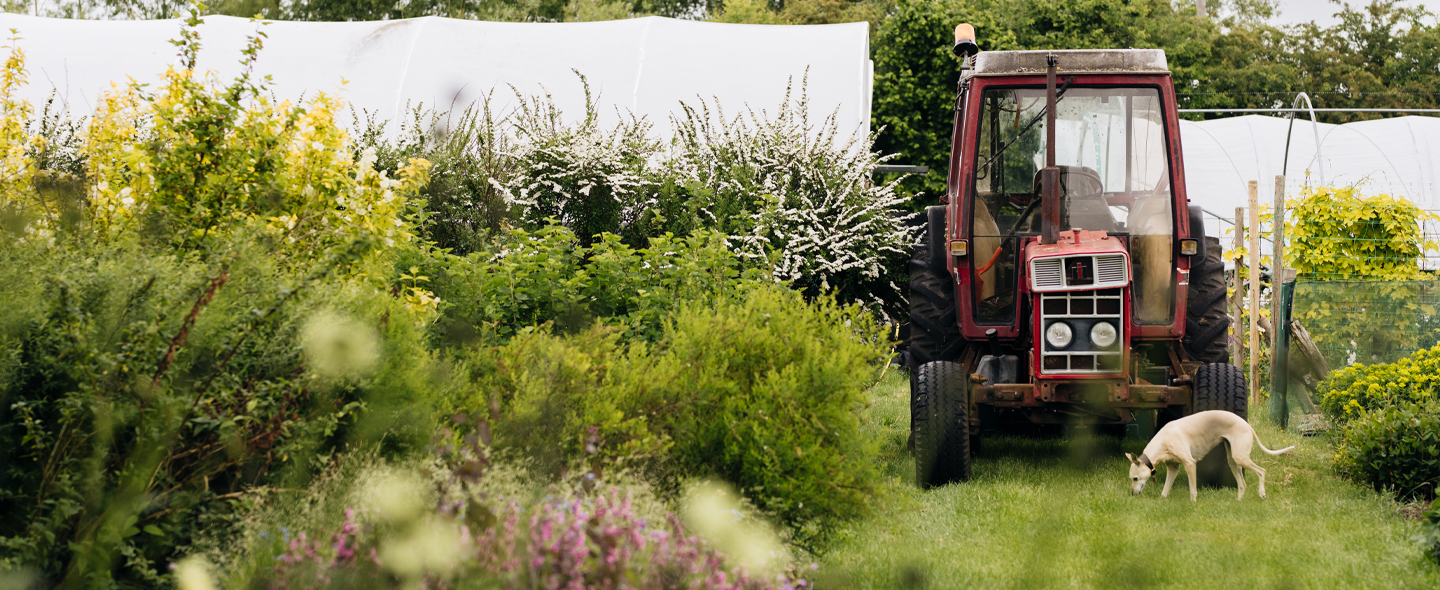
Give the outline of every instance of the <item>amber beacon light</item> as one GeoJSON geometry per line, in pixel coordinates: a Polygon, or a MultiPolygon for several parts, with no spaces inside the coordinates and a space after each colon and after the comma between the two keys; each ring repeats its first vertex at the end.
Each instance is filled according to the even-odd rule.
{"type": "Polygon", "coordinates": [[[974,56],[979,52],[979,48],[976,42],[976,37],[974,28],[971,24],[963,23],[956,26],[955,35],[954,53],[959,57],[974,56]]]}

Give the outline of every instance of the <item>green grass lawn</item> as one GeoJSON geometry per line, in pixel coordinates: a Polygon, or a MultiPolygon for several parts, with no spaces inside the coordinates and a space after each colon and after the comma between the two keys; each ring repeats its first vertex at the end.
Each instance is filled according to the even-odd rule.
{"type": "Polygon", "coordinates": [[[1280,430],[1262,419],[1255,424],[1262,441],[1271,449],[1296,445],[1296,455],[1271,457],[1257,450],[1251,455],[1268,473],[1266,501],[1259,498],[1253,473],[1245,499],[1237,502],[1234,489],[1200,489],[1198,502],[1190,503],[1184,474],[1179,475],[1170,499],[1160,499],[1163,473],[1138,498],[1128,495],[1126,450],[1139,454],[1146,441],[989,439],[974,464],[972,481],[923,492],[913,486],[913,462],[904,448],[908,422],[908,388],[902,376],[891,375],[874,388],[866,432],[880,440],[889,488],[872,515],[856,523],[824,558],[817,580],[822,586],[856,588],[1153,588],[1440,588],[1440,568],[1426,561],[1409,539],[1417,525],[1402,518],[1393,500],[1338,478],[1331,468],[1331,441],[1324,435],[1308,438],[1280,430]]]}

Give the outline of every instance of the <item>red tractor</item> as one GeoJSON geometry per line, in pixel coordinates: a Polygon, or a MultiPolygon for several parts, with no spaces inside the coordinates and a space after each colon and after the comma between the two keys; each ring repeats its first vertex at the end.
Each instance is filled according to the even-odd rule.
{"type": "Polygon", "coordinates": [[[1188,204],[1174,89],[1164,51],[1154,49],[979,52],[971,26],[957,26],[955,51],[964,58],[956,103],[947,194],[928,211],[922,241],[910,263],[910,362],[913,448],[919,485],[929,487],[970,478],[972,453],[983,436],[1012,432],[1057,430],[1069,426],[1122,433],[1133,422],[1145,433],[1192,412],[1222,408],[1246,417],[1246,382],[1238,368],[1228,364],[1225,271],[1217,238],[1206,238],[1199,207],[1188,204]]]}

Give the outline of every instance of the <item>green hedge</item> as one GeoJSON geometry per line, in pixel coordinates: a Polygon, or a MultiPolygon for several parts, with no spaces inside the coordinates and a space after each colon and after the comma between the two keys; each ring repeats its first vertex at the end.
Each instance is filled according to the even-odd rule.
{"type": "Polygon", "coordinates": [[[1336,468],[1350,477],[1382,491],[1392,491],[1402,498],[1427,498],[1435,496],[1440,479],[1440,401],[1429,400],[1417,403],[1406,402],[1361,412],[1343,428],[1336,450],[1336,468]]]}

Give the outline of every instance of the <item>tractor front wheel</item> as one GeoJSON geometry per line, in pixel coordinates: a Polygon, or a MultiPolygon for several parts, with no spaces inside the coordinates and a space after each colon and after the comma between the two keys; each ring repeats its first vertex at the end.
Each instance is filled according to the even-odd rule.
{"type": "Polygon", "coordinates": [[[936,361],[921,365],[915,373],[911,412],[916,468],[916,482],[923,490],[957,481],[967,481],[971,474],[971,461],[969,427],[969,376],[961,364],[945,361],[936,361]]]}

